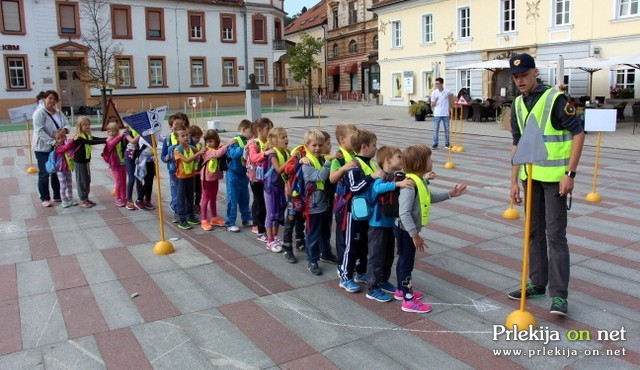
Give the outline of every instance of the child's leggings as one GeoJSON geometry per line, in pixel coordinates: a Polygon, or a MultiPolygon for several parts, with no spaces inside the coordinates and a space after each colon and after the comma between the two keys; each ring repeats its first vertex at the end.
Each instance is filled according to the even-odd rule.
{"type": "Polygon", "coordinates": [[[114,178],[115,186],[115,197],[117,201],[127,201],[127,172],[126,167],[123,165],[118,167],[115,169],[111,169],[112,174],[114,178]]]}
{"type": "Polygon", "coordinates": [[[219,185],[219,180],[213,181],[202,181],[202,196],[200,206],[201,220],[210,220],[207,216],[208,210],[209,208],[211,211],[211,217],[214,218],[218,217],[217,212],[217,204],[216,204],[219,185]]]}
{"type": "Polygon", "coordinates": [[[72,178],[72,172],[70,171],[62,172],[58,171],[57,174],[60,186],[60,194],[62,202],[69,202],[73,199],[72,178]]]}

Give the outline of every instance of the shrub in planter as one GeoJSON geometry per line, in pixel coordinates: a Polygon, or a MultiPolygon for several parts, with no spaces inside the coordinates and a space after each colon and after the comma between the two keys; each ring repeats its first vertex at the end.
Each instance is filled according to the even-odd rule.
{"type": "Polygon", "coordinates": [[[620,98],[625,99],[633,99],[634,97],[634,91],[633,89],[625,88],[620,92],[620,98]]]}
{"type": "Polygon", "coordinates": [[[417,101],[419,102],[412,103],[409,107],[409,115],[414,116],[417,121],[424,121],[426,116],[428,112],[427,108],[427,104],[423,101],[417,101]]]}

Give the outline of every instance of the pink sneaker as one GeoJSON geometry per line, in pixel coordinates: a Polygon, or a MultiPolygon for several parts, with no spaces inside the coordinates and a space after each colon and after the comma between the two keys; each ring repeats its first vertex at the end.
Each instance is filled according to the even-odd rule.
{"type": "Polygon", "coordinates": [[[432,309],[431,305],[426,304],[415,298],[409,301],[403,300],[402,306],[401,307],[402,311],[406,312],[419,313],[426,313],[430,312],[432,309]]]}
{"type": "Polygon", "coordinates": [[[251,228],[251,232],[255,234],[259,234],[258,227],[259,226],[252,226],[251,228]]]}
{"type": "MultiPolygon", "coordinates": [[[[402,291],[400,290],[396,290],[394,294],[394,298],[397,300],[404,300],[404,296],[402,291]]],[[[416,291],[413,291],[414,298],[418,300],[421,300],[424,296],[424,294],[420,292],[416,291]]]]}
{"type": "Polygon", "coordinates": [[[266,245],[266,249],[270,251],[275,253],[279,253],[283,250],[281,246],[275,241],[271,241],[273,242],[268,242],[266,245]]]}
{"type": "Polygon", "coordinates": [[[258,234],[258,237],[256,239],[261,242],[265,243],[269,242],[268,241],[266,234],[258,234]]]}

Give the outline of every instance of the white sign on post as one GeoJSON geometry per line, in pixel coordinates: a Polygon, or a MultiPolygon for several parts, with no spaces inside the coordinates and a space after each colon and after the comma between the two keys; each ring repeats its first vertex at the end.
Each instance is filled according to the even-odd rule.
{"type": "Polygon", "coordinates": [[[404,72],[403,73],[403,92],[409,94],[413,94],[414,92],[414,81],[413,72],[411,71],[406,71],[404,72]]]}
{"type": "Polygon", "coordinates": [[[616,109],[585,109],[585,131],[593,131],[614,132],[616,129],[616,125],[617,113],[616,109]]]}
{"type": "Polygon", "coordinates": [[[32,119],[33,113],[38,109],[38,105],[34,103],[34,104],[11,108],[8,109],[9,116],[12,124],[16,124],[24,122],[32,119]]]}

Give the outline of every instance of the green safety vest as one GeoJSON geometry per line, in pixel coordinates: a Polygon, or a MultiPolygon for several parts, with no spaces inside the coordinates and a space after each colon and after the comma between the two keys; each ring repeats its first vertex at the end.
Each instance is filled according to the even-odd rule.
{"type": "MultiPolygon", "coordinates": [[[[89,160],[91,159],[92,146],[88,144],[84,144],[85,148],[86,159],[89,160]]],[[[92,138],[91,134],[84,135],[86,134],[82,133],[79,135],[86,140],[91,140],[92,138]]]]}
{"type": "MultiPolygon", "coordinates": [[[[534,180],[545,182],[559,182],[565,174],[569,163],[573,139],[572,134],[566,130],[556,130],[551,123],[551,113],[553,105],[557,98],[564,93],[551,88],[544,92],[529,112],[522,96],[518,96],[513,104],[514,112],[520,133],[524,133],[524,126],[529,115],[533,114],[539,126],[548,155],[546,160],[533,163],[533,167],[532,172],[534,180]]],[[[526,180],[527,176],[523,165],[520,174],[521,180],[526,180]]]]}
{"type": "Polygon", "coordinates": [[[363,172],[365,176],[371,175],[374,171],[375,165],[369,165],[360,158],[359,157],[355,157],[359,164],[359,165],[363,172]]]}
{"type": "Polygon", "coordinates": [[[414,181],[418,192],[418,199],[420,203],[421,217],[421,224],[422,226],[426,225],[428,221],[431,202],[430,192],[423,179],[416,175],[411,173],[407,173],[406,177],[414,181]]]}
{"type": "Polygon", "coordinates": [[[341,147],[339,147],[338,150],[342,153],[345,163],[350,161],[354,159],[354,155],[353,152],[351,152],[341,147]]]}
{"type": "MultiPolygon", "coordinates": [[[[307,151],[306,156],[311,162],[315,169],[321,170],[322,166],[319,161],[317,157],[314,156],[314,155],[307,151]]],[[[319,190],[324,190],[324,181],[316,181],[316,189],[319,190]]]]}
{"type": "MultiPolygon", "coordinates": [[[[196,165],[195,161],[192,161],[188,163],[183,161],[181,161],[181,163],[183,167],[184,173],[188,175],[192,173],[196,167],[196,165]]],[[[194,153],[193,152],[191,145],[188,150],[183,148],[182,155],[188,157],[192,157],[194,153]]]]}
{"type": "MultiPolygon", "coordinates": [[[[217,171],[218,167],[218,158],[211,158],[208,162],[208,170],[210,173],[214,173],[217,171]]],[[[209,150],[216,150],[218,149],[210,148],[206,148],[209,150]]]]}

